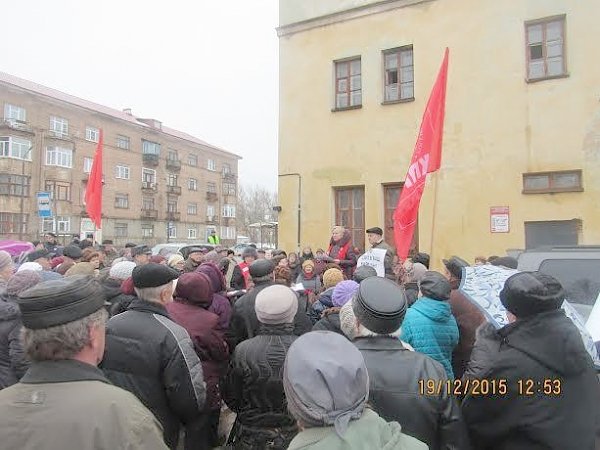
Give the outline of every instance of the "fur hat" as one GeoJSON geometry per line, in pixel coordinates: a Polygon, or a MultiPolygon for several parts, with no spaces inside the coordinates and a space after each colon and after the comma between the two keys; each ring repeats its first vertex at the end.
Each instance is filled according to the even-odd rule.
{"type": "Polygon", "coordinates": [[[506,281],[504,287],[500,293],[500,299],[505,308],[519,318],[531,316],[540,313],[560,309],[565,299],[565,292],[560,282],[553,277],[539,272],[522,272],[511,276],[506,281]]]}

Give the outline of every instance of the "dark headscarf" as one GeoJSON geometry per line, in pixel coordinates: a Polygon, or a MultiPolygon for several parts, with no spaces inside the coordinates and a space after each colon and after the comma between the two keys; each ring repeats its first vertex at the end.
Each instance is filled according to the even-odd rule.
{"type": "Polygon", "coordinates": [[[212,304],[213,298],[213,294],[208,276],[202,273],[194,272],[182,274],[178,279],[174,294],[174,300],[177,302],[193,304],[207,309],[212,304]]]}
{"type": "Polygon", "coordinates": [[[210,282],[211,288],[214,293],[218,293],[222,292],[226,290],[226,282],[222,272],[219,268],[215,263],[208,261],[204,261],[196,270],[197,273],[201,273],[207,276],[210,282]]]}

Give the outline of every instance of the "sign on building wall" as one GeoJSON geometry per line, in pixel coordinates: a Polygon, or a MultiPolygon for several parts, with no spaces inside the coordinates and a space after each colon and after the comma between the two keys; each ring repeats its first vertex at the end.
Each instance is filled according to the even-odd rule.
{"type": "Polygon", "coordinates": [[[37,195],[38,215],[42,218],[51,218],[52,216],[51,205],[50,192],[38,192],[37,195]]]}
{"type": "Polygon", "coordinates": [[[503,206],[501,207],[490,207],[490,229],[491,233],[510,233],[510,212],[508,206],[503,206]]]}

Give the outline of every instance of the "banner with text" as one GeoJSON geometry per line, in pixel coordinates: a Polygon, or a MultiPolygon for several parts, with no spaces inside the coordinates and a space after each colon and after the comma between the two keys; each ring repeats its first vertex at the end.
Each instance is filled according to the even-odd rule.
{"type": "Polygon", "coordinates": [[[384,262],[387,250],[383,249],[370,249],[363,254],[357,261],[357,267],[364,266],[368,266],[373,267],[376,271],[378,277],[385,277],[385,269],[384,262]]]}

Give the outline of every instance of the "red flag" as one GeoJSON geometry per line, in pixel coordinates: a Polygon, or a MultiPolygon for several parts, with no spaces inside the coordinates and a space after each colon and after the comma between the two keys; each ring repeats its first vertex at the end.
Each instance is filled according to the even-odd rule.
{"type": "Polygon", "coordinates": [[[440,168],[445,104],[445,100],[449,52],[447,47],[443,61],[435,83],[432,90],[423,116],[421,125],[411,161],[394,215],[394,234],[397,253],[400,260],[406,259],[410,248],[418,215],[419,206],[425,183],[427,173],[434,172],[440,168]]]}
{"type": "Polygon", "coordinates": [[[103,173],[102,155],[103,151],[103,131],[99,130],[99,139],[87,185],[85,195],[86,211],[98,229],[102,228],[101,227],[102,199],[103,173]]]}

